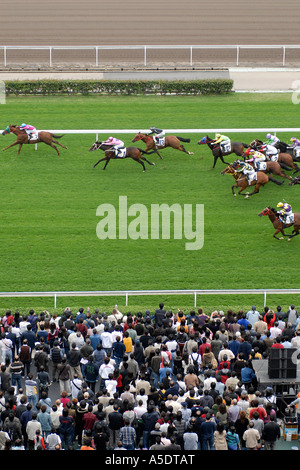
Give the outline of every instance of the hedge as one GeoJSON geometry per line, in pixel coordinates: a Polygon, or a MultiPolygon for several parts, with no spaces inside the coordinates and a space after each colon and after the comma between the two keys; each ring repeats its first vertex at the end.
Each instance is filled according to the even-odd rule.
{"type": "Polygon", "coordinates": [[[233,87],[233,81],[228,79],[204,79],[200,80],[189,80],[191,81],[177,80],[172,81],[166,80],[101,80],[97,81],[87,80],[43,80],[21,81],[5,81],[6,95],[41,95],[74,94],[81,94],[85,95],[92,94],[120,94],[124,95],[167,94],[173,94],[177,95],[186,94],[196,95],[201,94],[205,95],[212,94],[222,94],[231,92],[233,87]]]}

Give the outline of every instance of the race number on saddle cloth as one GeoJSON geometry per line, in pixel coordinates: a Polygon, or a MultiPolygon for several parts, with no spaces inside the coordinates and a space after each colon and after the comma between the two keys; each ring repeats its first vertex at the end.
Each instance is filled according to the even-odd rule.
{"type": "Polygon", "coordinates": [[[280,208],[280,211],[278,212],[280,220],[284,223],[286,224],[290,224],[294,223],[294,214],[292,211],[292,207],[288,203],[284,203],[280,202],[276,206],[280,208]]]}
{"type": "Polygon", "coordinates": [[[222,135],[219,133],[218,132],[215,136],[214,143],[216,144],[220,144],[220,147],[222,151],[222,153],[226,153],[231,151],[231,142],[229,137],[224,135],[222,135]]]}
{"type": "Polygon", "coordinates": [[[119,139],[116,138],[111,136],[104,142],[103,143],[107,145],[111,145],[115,152],[117,158],[124,158],[126,154],[126,150],[124,144],[124,142],[119,139]]]}
{"type": "Polygon", "coordinates": [[[161,129],[154,127],[150,127],[150,132],[147,134],[150,135],[156,134],[153,137],[154,143],[159,146],[163,147],[165,144],[165,132],[161,129]]]}
{"type": "Polygon", "coordinates": [[[26,124],[27,123],[23,123],[20,125],[20,129],[25,131],[27,133],[28,137],[28,142],[30,141],[37,140],[38,138],[38,134],[37,130],[34,126],[26,124]]]}

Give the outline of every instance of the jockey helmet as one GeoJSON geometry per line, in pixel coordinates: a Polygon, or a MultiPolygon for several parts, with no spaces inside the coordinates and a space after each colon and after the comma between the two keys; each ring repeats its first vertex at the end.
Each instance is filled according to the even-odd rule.
{"type": "Polygon", "coordinates": [[[113,137],[111,135],[108,139],[108,141],[112,141],[113,139],[113,137]]]}
{"type": "Polygon", "coordinates": [[[280,201],[277,205],[277,207],[283,207],[283,203],[281,202],[280,201]]]}
{"type": "Polygon", "coordinates": [[[249,148],[247,148],[245,152],[245,155],[248,156],[249,156],[249,155],[252,150],[249,148]]]}
{"type": "Polygon", "coordinates": [[[266,136],[267,139],[270,139],[272,136],[269,132],[266,136]]]}
{"type": "Polygon", "coordinates": [[[219,133],[218,133],[216,134],[216,138],[218,138],[222,135],[219,133]]]}
{"type": "Polygon", "coordinates": [[[245,162],[241,162],[240,161],[239,166],[244,167],[246,165],[245,162]]]}
{"type": "Polygon", "coordinates": [[[22,123],[20,126],[20,128],[26,127],[26,123],[22,123]]]}
{"type": "Polygon", "coordinates": [[[292,141],[296,141],[297,140],[296,137],[293,137],[289,140],[292,141]]]}

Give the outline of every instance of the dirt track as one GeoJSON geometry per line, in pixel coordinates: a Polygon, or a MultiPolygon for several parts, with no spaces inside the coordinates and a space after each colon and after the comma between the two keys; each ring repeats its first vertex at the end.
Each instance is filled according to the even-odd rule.
{"type": "Polygon", "coordinates": [[[1,0],[0,45],[138,45],[215,44],[300,44],[299,29],[300,5],[299,0],[280,1],[276,0],[194,0],[154,0],[150,2],[133,0],[87,0],[83,2],[78,0],[27,0],[17,0],[13,1],[1,0]]]}

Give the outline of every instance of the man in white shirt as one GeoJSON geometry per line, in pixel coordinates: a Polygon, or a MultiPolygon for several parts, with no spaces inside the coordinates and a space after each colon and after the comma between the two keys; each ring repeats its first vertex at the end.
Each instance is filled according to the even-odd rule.
{"type": "Polygon", "coordinates": [[[246,319],[250,322],[252,326],[259,320],[260,314],[256,309],[257,308],[253,305],[251,310],[248,311],[246,315],[246,319]]]}
{"type": "Polygon", "coordinates": [[[112,344],[113,344],[111,332],[110,334],[109,329],[108,327],[105,327],[104,331],[100,335],[102,343],[102,347],[105,351],[106,353],[112,351],[112,344]]]}
{"type": "Polygon", "coordinates": [[[270,329],[270,338],[272,339],[276,339],[277,337],[282,335],[282,331],[279,327],[278,325],[278,321],[275,321],[273,326],[270,329]]]}
{"type": "Polygon", "coordinates": [[[114,367],[111,363],[110,365],[110,359],[111,358],[107,357],[104,359],[104,363],[100,366],[99,370],[100,380],[99,389],[101,390],[106,387],[105,385],[107,380],[109,379],[109,375],[114,373],[114,367]]]}

